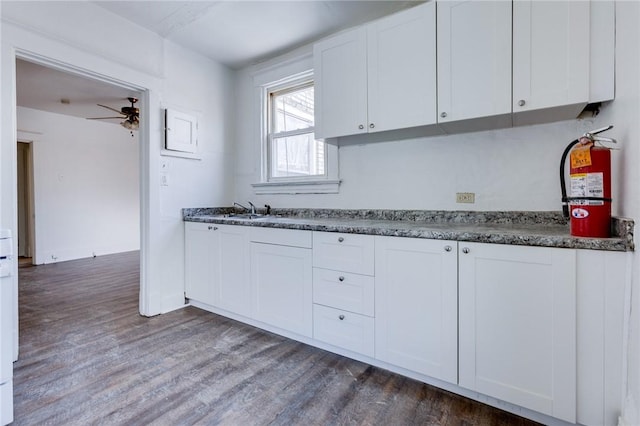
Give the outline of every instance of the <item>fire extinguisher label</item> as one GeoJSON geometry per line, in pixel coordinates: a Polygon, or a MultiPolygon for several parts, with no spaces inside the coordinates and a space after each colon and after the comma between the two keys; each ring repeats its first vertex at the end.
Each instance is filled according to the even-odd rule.
{"type": "Polygon", "coordinates": [[[589,215],[589,211],[585,209],[581,208],[576,208],[572,210],[571,214],[574,218],[579,219],[584,219],[588,217],[589,215]]]}
{"type": "MultiPolygon", "coordinates": [[[[570,189],[571,197],[598,197],[602,198],[604,195],[604,179],[602,171],[597,173],[583,173],[570,175],[570,189]]],[[[575,200],[570,203],[576,205],[603,205],[605,201],[597,200],[575,200]]]]}
{"type": "Polygon", "coordinates": [[[575,169],[576,168],[591,166],[592,164],[591,153],[592,141],[584,145],[580,146],[573,149],[570,154],[571,167],[575,169]]]}

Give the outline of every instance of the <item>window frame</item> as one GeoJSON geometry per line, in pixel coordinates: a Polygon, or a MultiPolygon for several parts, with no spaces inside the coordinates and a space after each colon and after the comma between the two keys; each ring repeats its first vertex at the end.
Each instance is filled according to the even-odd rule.
{"type": "Polygon", "coordinates": [[[274,176],[273,164],[274,156],[274,139],[310,134],[315,140],[315,126],[292,130],[287,131],[275,132],[276,123],[277,117],[273,110],[276,108],[274,97],[291,93],[310,87],[314,86],[313,75],[294,79],[290,82],[267,88],[265,96],[267,104],[265,105],[267,117],[266,146],[267,156],[266,154],[267,165],[266,169],[268,182],[285,182],[326,179],[327,171],[327,153],[325,148],[323,155],[323,165],[324,173],[322,174],[295,176],[274,176]]]}
{"type": "MultiPolygon", "coordinates": [[[[340,181],[338,177],[338,152],[337,141],[333,139],[323,139],[325,146],[324,152],[325,160],[323,175],[296,176],[286,177],[272,177],[270,168],[272,152],[271,146],[273,135],[270,131],[272,124],[271,120],[275,118],[270,115],[271,94],[279,92],[287,93],[288,89],[297,90],[305,85],[314,83],[313,69],[298,73],[294,74],[281,79],[264,84],[259,87],[260,93],[260,101],[261,121],[259,138],[260,142],[261,168],[260,182],[252,184],[256,194],[298,194],[321,193],[338,193],[340,181]]],[[[309,128],[277,133],[278,137],[287,136],[292,136],[309,133],[309,128]]]]}

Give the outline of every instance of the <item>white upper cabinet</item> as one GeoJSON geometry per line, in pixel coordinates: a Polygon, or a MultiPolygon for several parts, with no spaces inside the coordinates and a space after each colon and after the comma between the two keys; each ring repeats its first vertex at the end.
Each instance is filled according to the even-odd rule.
{"type": "Polygon", "coordinates": [[[483,130],[577,118],[587,104],[611,100],[614,96],[615,5],[613,1],[563,1],[529,0],[505,1],[443,1],[425,3],[318,42],[314,46],[316,138],[328,138],[433,125],[449,133],[483,130]]]}
{"type": "Polygon", "coordinates": [[[469,0],[465,1],[440,1],[437,5],[438,122],[446,131],[457,131],[480,130],[487,128],[507,127],[511,125],[512,9],[512,3],[507,1],[481,2],[469,0]],[[467,121],[480,118],[484,120],[467,121]]]}
{"type": "Polygon", "coordinates": [[[368,56],[368,121],[369,132],[415,127],[436,123],[436,48],[434,27],[435,23],[435,3],[428,3],[377,21],[367,26],[368,56]]]}
{"type": "Polygon", "coordinates": [[[513,3],[513,120],[515,125],[553,121],[555,117],[576,118],[589,101],[590,95],[590,1],[530,1],[520,0],[513,3]]]}
{"type": "Polygon", "coordinates": [[[345,32],[314,45],[315,113],[315,138],[326,138],[367,132],[367,80],[366,29],[362,27],[345,32]]]}
{"type": "Polygon", "coordinates": [[[315,101],[316,124],[315,131],[317,138],[326,138],[436,124],[435,2],[429,2],[324,40],[314,45],[315,101]]]}

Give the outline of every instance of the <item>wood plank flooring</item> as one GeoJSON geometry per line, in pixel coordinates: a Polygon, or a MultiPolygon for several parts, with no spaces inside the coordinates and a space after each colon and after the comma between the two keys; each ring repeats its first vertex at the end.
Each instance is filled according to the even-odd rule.
{"type": "Polygon", "coordinates": [[[192,307],[151,318],[138,315],[138,251],[56,264],[20,268],[20,360],[14,364],[15,425],[193,425],[514,425],[527,426],[535,423],[413,380],[260,330],[192,307]]]}

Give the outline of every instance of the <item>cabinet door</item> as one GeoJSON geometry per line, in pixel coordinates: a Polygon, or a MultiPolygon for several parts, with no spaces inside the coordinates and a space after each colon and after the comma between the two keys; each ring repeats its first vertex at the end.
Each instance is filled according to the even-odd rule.
{"type": "Polygon", "coordinates": [[[315,138],[326,138],[357,134],[367,132],[367,120],[366,29],[362,27],[342,33],[338,35],[314,44],[315,114],[315,138]]]}
{"type": "Polygon", "coordinates": [[[375,358],[426,375],[453,383],[457,381],[457,242],[435,240],[387,237],[376,237],[375,330],[375,358]]]}
{"type": "Polygon", "coordinates": [[[251,295],[249,246],[248,227],[219,225],[216,231],[217,237],[217,255],[216,270],[214,274],[214,286],[216,293],[215,305],[223,309],[245,316],[251,316],[251,295]]]}
{"type": "Polygon", "coordinates": [[[212,305],[215,303],[214,279],[214,274],[218,244],[217,244],[215,231],[218,227],[211,224],[186,222],[185,225],[185,296],[190,299],[212,305]]]}
{"type": "Polygon", "coordinates": [[[471,243],[460,243],[459,259],[459,384],[463,387],[574,423],[576,412],[576,259],[574,250],[564,249],[471,243]]]}
{"type": "Polygon", "coordinates": [[[513,100],[514,124],[524,124],[537,121],[535,114],[523,114],[519,117],[518,113],[554,107],[563,107],[575,110],[575,117],[589,100],[590,64],[590,1],[530,1],[523,0],[513,2],[513,100]]]}
{"type": "Polygon", "coordinates": [[[311,249],[256,243],[251,243],[251,276],[254,298],[254,310],[257,320],[308,337],[312,337],[312,264],[311,249]]]}
{"type": "Polygon", "coordinates": [[[436,123],[436,62],[435,2],[429,2],[409,9],[371,23],[367,26],[368,62],[368,104],[369,132],[406,128],[427,125],[436,123]]]}
{"type": "Polygon", "coordinates": [[[482,2],[467,0],[438,2],[437,7],[437,28],[438,100],[438,122],[442,124],[446,123],[483,117],[488,127],[507,126],[511,125],[511,77],[512,3],[504,1],[482,2]]]}

